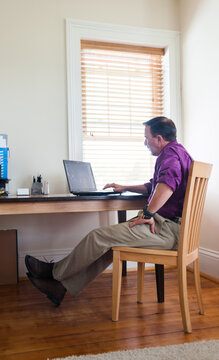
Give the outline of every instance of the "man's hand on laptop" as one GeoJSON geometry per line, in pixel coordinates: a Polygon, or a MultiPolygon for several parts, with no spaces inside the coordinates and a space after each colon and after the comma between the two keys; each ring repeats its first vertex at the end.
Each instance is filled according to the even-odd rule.
{"type": "Polygon", "coordinates": [[[103,189],[105,189],[103,190],[110,188],[114,188],[112,189],[116,192],[122,192],[127,191],[127,186],[120,185],[115,183],[109,183],[111,184],[106,184],[103,189]]]}

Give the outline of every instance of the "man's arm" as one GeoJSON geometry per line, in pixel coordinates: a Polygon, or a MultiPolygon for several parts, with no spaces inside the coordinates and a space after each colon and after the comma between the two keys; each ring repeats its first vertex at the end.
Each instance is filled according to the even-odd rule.
{"type": "Polygon", "coordinates": [[[121,185],[114,183],[109,183],[111,184],[106,184],[103,189],[111,188],[111,187],[117,192],[123,192],[127,191],[139,193],[143,194],[147,194],[148,193],[147,188],[144,184],[140,185],[129,185],[127,186],[121,185]]]}
{"type": "MultiPolygon", "coordinates": [[[[152,197],[149,204],[148,205],[147,210],[152,213],[154,213],[158,211],[166,202],[171,196],[173,194],[173,190],[167,185],[164,183],[158,183],[156,187],[152,197]]],[[[143,219],[139,217],[138,217],[131,220],[130,221],[130,225],[128,226],[132,227],[136,225],[141,224],[147,223],[150,224],[151,232],[154,233],[155,231],[155,223],[153,217],[150,219],[143,219]]]]}
{"type": "Polygon", "coordinates": [[[153,194],[147,209],[149,212],[154,213],[158,211],[166,202],[171,196],[173,193],[173,191],[171,187],[164,183],[158,183],[153,194]]]}

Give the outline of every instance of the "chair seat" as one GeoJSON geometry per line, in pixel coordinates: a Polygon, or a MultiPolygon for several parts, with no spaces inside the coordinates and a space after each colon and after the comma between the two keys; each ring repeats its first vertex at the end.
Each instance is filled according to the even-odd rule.
{"type": "Polygon", "coordinates": [[[178,251],[172,250],[163,250],[157,249],[139,248],[129,247],[123,246],[125,247],[118,246],[116,246],[111,249],[116,250],[117,250],[125,252],[129,252],[133,253],[134,251],[137,255],[138,254],[163,255],[167,256],[176,257],[178,256],[178,251]]]}
{"type": "Polygon", "coordinates": [[[137,248],[127,247],[121,247],[117,246],[119,247],[113,247],[113,251],[119,251],[120,255],[120,260],[144,262],[147,263],[153,263],[160,264],[177,266],[178,252],[179,251],[164,250],[156,249],[137,248]]]}

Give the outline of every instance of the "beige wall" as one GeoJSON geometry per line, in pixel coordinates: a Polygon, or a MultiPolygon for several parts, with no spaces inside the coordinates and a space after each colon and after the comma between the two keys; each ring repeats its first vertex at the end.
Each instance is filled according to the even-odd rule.
{"type": "Polygon", "coordinates": [[[219,231],[219,185],[218,133],[219,127],[218,87],[219,81],[219,69],[218,65],[219,49],[218,44],[219,24],[218,20],[219,8],[219,2],[214,0],[182,0],[180,9],[181,19],[182,43],[182,76],[183,100],[182,107],[183,111],[184,137],[185,144],[195,159],[208,162],[213,163],[213,170],[212,177],[210,181],[201,236],[201,246],[212,250],[219,251],[219,243],[218,239],[219,231]]]}
{"type": "MultiPolygon", "coordinates": [[[[51,193],[62,193],[67,191],[66,180],[61,160],[68,157],[66,60],[65,33],[65,19],[68,18],[109,23],[121,25],[136,26],[172,30],[179,30],[178,1],[173,0],[42,0],[0,0],[0,133],[8,133],[10,149],[9,174],[11,179],[9,191],[15,194],[17,187],[30,187],[33,175],[40,174],[49,181],[51,193]]],[[[27,252],[35,251],[35,255],[43,253],[45,249],[53,249],[57,255],[56,250],[72,248],[87,231],[107,221],[102,214],[100,219],[98,214],[84,214],[80,215],[25,216],[5,217],[0,218],[0,228],[18,228],[20,265],[23,265],[23,255],[27,252]]]]}
{"type": "Polygon", "coordinates": [[[33,174],[40,173],[47,178],[50,184],[51,191],[55,193],[66,191],[66,183],[63,170],[62,159],[68,157],[67,130],[66,68],[65,27],[65,18],[71,18],[147,27],[170,29],[174,30],[178,28],[177,2],[173,0],[162,0],[150,1],[140,0],[136,1],[110,0],[58,0],[8,0],[1,1],[0,24],[1,28],[0,35],[1,52],[0,63],[1,80],[0,84],[1,98],[1,132],[8,134],[11,153],[9,168],[9,174],[11,179],[10,192],[15,193],[17,187],[30,186],[33,174]]]}

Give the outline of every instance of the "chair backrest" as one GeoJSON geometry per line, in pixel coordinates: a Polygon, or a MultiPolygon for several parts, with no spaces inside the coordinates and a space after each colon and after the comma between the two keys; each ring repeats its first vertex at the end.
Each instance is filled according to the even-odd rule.
{"type": "Polygon", "coordinates": [[[179,238],[178,251],[178,256],[185,256],[195,251],[199,246],[200,231],[204,206],[206,195],[208,182],[212,169],[212,165],[210,164],[194,161],[191,166],[189,174],[186,192],[183,209],[182,219],[179,238]]]}

